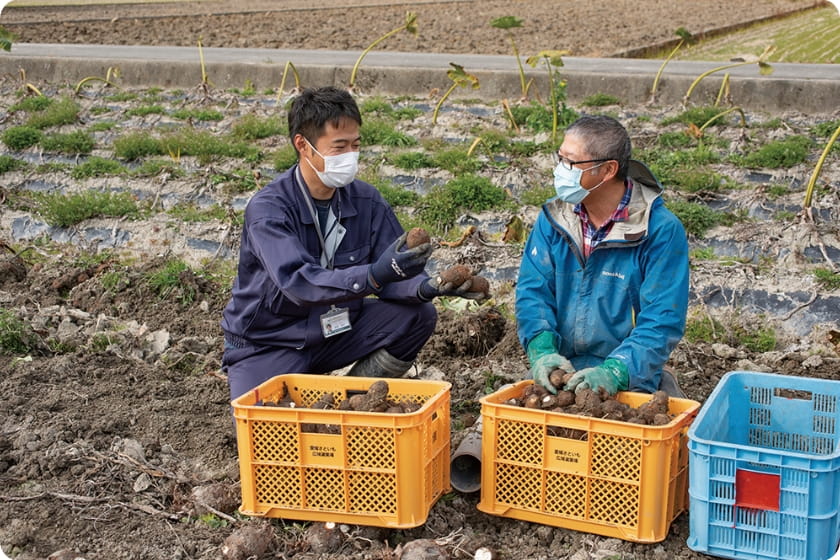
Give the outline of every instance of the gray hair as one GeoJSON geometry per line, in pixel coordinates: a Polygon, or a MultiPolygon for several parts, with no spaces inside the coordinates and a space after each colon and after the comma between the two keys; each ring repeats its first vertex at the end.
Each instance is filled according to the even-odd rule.
{"type": "Polygon", "coordinates": [[[617,160],[619,168],[617,175],[620,179],[626,179],[631,152],[631,143],[629,135],[623,125],[614,118],[603,115],[587,115],[579,118],[566,129],[566,135],[573,135],[582,140],[589,157],[593,159],[602,159],[617,160]]]}

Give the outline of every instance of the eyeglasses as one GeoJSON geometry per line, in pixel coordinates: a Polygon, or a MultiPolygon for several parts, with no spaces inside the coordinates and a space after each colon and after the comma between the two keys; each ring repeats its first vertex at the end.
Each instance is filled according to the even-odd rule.
{"type": "Polygon", "coordinates": [[[554,159],[555,163],[563,164],[564,169],[571,170],[573,166],[586,163],[593,163],[611,161],[613,158],[604,158],[587,160],[575,161],[570,160],[560,155],[559,152],[554,152],[554,159]]]}

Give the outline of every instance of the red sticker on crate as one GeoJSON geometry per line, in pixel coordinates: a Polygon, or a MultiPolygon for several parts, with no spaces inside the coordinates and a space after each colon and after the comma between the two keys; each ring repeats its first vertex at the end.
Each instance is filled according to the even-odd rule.
{"type": "Polygon", "coordinates": [[[780,478],[778,474],[767,473],[738,469],[736,473],[736,500],[735,505],[738,507],[779,511],[780,507],[780,478]]]}

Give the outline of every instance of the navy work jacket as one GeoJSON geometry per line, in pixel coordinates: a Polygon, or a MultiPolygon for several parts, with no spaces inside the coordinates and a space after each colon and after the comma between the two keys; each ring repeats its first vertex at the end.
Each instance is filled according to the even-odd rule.
{"type": "Polygon", "coordinates": [[[387,284],[377,293],[368,283],[369,266],[404,231],[391,208],[374,186],[359,180],[336,190],[331,202],[331,209],[345,233],[335,253],[332,269],[321,264],[322,249],[315,222],[304,197],[312,197],[306,187],[302,190],[297,181],[302,181],[295,165],[255,194],[246,206],[241,241],[238,273],[233,286],[231,298],[223,313],[221,325],[228,339],[247,344],[301,348],[324,341],[319,318],[333,305],[349,309],[351,323],[359,318],[363,298],[375,293],[379,298],[408,302],[421,302],[417,295],[419,284],[428,276],[424,273],[407,280],[387,284]]]}

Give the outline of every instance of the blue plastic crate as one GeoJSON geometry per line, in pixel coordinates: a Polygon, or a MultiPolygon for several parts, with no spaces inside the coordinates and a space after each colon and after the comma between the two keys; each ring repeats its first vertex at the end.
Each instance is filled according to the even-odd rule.
{"type": "Polygon", "coordinates": [[[688,432],[689,465],[690,531],[688,546],[693,550],[727,558],[754,560],[827,560],[837,551],[840,536],[840,382],[736,370],[726,374],[704,404],[688,432]]]}

